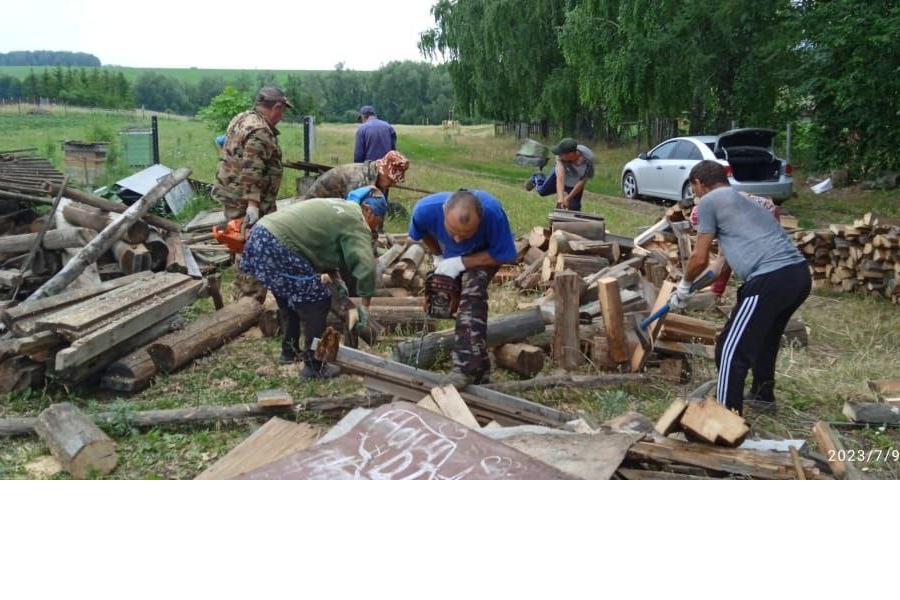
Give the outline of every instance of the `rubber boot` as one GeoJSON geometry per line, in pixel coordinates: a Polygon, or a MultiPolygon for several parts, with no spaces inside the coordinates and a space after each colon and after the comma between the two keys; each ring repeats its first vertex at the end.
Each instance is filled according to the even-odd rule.
{"type": "Polygon", "coordinates": [[[321,301],[299,305],[297,310],[302,326],[305,339],[304,360],[304,366],[301,372],[301,378],[331,378],[340,374],[340,368],[336,365],[330,365],[315,359],[315,354],[312,348],[312,341],[317,338],[321,338],[327,326],[327,317],[331,304],[331,299],[327,298],[321,301]]]}
{"type": "Polygon", "coordinates": [[[298,360],[300,353],[299,347],[300,327],[300,318],[296,311],[288,306],[286,302],[276,297],[279,308],[279,317],[281,328],[282,337],[281,346],[281,354],[279,358],[280,364],[291,364],[298,360]]]}

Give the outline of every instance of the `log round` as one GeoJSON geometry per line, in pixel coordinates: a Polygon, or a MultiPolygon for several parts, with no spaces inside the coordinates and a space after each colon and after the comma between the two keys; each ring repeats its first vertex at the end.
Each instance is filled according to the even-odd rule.
{"type": "Polygon", "coordinates": [[[115,449],[115,443],[71,403],[66,402],[52,405],[41,413],[35,423],[35,430],[50,449],[52,454],[73,477],[83,479],[96,473],[102,476],[109,474],[115,469],[118,459],[115,449]]]}

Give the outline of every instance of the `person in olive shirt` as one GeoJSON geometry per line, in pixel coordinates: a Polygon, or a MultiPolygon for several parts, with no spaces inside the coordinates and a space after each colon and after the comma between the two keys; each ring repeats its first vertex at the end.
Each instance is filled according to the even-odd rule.
{"type": "Polygon", "coordinates": [[[321,274],[345,271],[354,277],[362,305],[366,308],[375,292],[376,267],[371,247],[371,234],[383,221],[388,207],[383,197],[371,194],[358,204],[341,199],[312,199],[294,204],[260,219],[246,242],[240,269],[254,277],[274,295],[284,319],[284,334],[282,342],[282,362],[299,354],[299,332],[301,323],[305,338],[304,365],[301,375],[306,378],[332,378],[340,373],[339,367],[317,361],[311,348],[313,338],[321,337],[325,330],[327,316],[331,303],[331,288],[322,281],[321,274]]]}

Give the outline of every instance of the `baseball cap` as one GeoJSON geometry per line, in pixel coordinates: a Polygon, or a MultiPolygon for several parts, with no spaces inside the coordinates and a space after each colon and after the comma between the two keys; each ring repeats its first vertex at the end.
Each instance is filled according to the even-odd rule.
{"type": "Polygon", "coordinates": [[[364,116],[375,115],[376,111],[374,107],[370,105],[363,105],[359,110],[359,115],[364,116]]]}
{"type": "Polygon", "coordinates": [[[287,99],[284,92],[280,88],[273,86],[265,86],[260,89],[256,96],[256,103],[267,102],[283,102],[288,108],[294,108],[293,104],[287,99]]]}
{"type": "Polygon", "coordinates": [[[578,144],[576,140],[572,138],[566,137],[561,140],[558,144],[551,149],[551,152],[556,155],[565,154],[577,150],[577,146],[578,144]]]}

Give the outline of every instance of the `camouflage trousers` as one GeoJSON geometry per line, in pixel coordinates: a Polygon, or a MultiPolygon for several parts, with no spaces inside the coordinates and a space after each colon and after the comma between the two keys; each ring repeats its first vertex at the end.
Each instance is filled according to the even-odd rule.
{"type": "Polygon", "coordinates": [[[461,296],[456,318],[455,339],[452,354],[453,369],[470,376],[478,383],[487,376],[490,370],[490,360],[487,350],[488,286],[499,268],[496,267],[465,270],[462,275],[461,296]]]}

